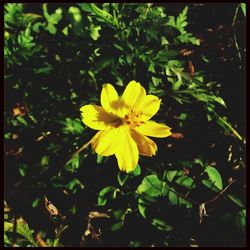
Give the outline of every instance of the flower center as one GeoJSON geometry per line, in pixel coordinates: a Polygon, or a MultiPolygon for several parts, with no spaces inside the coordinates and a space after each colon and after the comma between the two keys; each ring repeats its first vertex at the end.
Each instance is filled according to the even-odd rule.
{"type": "Polygon", "coordinates": [[[130,111],[131,112],[125,115],[123,121],[124,119],[124,123],[125,123],[131,127],[133,128],[138,126],[142,123],[139,119],[139,118],[141,115],[141,113],[139,113],[135,112],[133,109],[130,111]]]}

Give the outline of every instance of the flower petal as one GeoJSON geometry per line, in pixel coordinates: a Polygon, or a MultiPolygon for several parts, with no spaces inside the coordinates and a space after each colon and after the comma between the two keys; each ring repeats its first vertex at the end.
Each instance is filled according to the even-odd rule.
{"type": "Polygon", "coordinates": [[[109,156],[115,153],[115,149],[116,147],[114,144],[114,139],[116,135],[117,131],[117,129],[106,129],[108,130],[103,130],[96,133],[94,137],[92,139],[92,149],[98,154],[104,156],[109,156]]]}
{"type": "Polygon", "coordinates": [[[172,134],[170,130],[171,130],[171,128],[163,124],[161,124],[151,121],[147,121],[134,129],[138,132],[144,135],[149,136],[161,138],[166,137],[172,134]]]}
{"type": "Polygon", "coordinates": [[[115,127],[119,125],[120,120],[115,116],[112,114],[106,112],[101,106],[93,105],[85,105],[80,108],[83,123],[89,127],[96,130],[103,130],[111,127],[115,127]]]}
{"type": "Polygon", "coordinates": [[[156,143],[147,137],[141,134],[134,130],[131,130],[131,135],[133,139],[134,139],[137,144],[138,149],[140,154],[147,156],[151,156],[155,155],[157,148],[157,147],[156,143]]]}
{"type": "Polygon", "coordinates": [[[146,121],[150,119],[156,114],[160,107],[160,103],[161,101],[157,96],[151,95],[146,95],[137,107],[136,107],[139,112],[143,112],[142,113],[139,118],[142,121],[146,121]]]}
{"type": "Polygon", "coordinates": [[[118,143],[117,146],[116,150],[115,155],[117,159],[118,165],[121,171],[126,171],[127,173],[134,170],[138,162],[139,156],[138,148],[136,143],[131,136],[129,130],[126,126],[122,126],[117,129],[120,131],[118,131],[116,139],[118,143]]]}
{"type": "Polygon", "coordinates": [[[104,84],[102,89],[101,96],[101,104],[104,109],[108,112],[112,112],[115,113],[116,108],[116,104],[119,98],[118,94],[115,89],[111,84],[107,83],[108,84],[104,84]]]}
{"type": "Polygon", "coordinates": [[[125,90],[122,96],[122,100],[124,101],[126,105],[130,106],[132,108],[136,105],[138,105],[142,99],[146,96],[146,92],[144,88],[141,85],[141,84],[133,80],[134,81],[130,81],[125,90]]]}

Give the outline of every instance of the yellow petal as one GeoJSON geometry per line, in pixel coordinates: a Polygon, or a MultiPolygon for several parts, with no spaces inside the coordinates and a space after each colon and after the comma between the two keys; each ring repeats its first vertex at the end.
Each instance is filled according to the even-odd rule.
{"type": "Polygon", "coordinates": [[[101,96],[101,104],[104,109],[108,112],[112,112],[114,113],[117,107],[118,98],[119,98],[118,94],[115,89],[111,84],[104,84],[102,89],[101,96]]]}
{"type": "Polygon", "coordinates": [[[142,112],[141,116],[138,118],[142,121],[146,121],[150,119],[156,114],[160,107],[160,103],[161,101],[157,96],[151,95],[146,95],[140,103],[141,104],[137,106],[137,110],[140,112],[142,112]]]}
{"type": "Polygon", "coordinates": [[[106,129],[108,130],[103,130],[96,133],[94,137],[92,139],[92,149],[98,154],[104,156],[109,156],[113,154],[114,154],[116,146],[115,145],[114,138],[116,138],[117,129],[106,129]]]}
{"type": "Polygon", "coordinates": [[[80,109],[82,116],[82,120],[84,124],[93,129],[98,130],[102,130],[106,129],[110,127],[115,127],[119,125],[120,121],[117,117],[111,114],[106,112],[102,107],[95,105],[85,105],[80,108],[80,109]]]}
{"type": "Polygon", "coordinates": [[[139,133],[134,130],[131,130],[131,135],[133,139],[134,139],[137,144],[138,149],[140,154],[147,156],[151,156],[155,155],[157,148],[157,147],[156,143],[147,137],[139,133]]]}
{"type": "Polygon", "coordinates": [[[115,155],[117,159],[118,165],[121,171],[126,171],[127,173],[134,170],[138,162],[139,156],[138,148],[136,143],[131,136],[129,130],[126,126],[122,126],[118,128],[119,131],[116,138],[118,143],[116,148],[115,155]]]}
{"type": "Polygon", "coordinates": [[[163,124],[161,124],[151,121],[146,121],[134,129],[138,132],[144,135],[149,136],[161,138],[166,137],[172,134],[170,130],[171,130],[171,128],[163,124]]]}
{"type": "Polygon", "coordinates": [[[123,96],[122,94],[122,99],[125,103],[127,105],[132,108],[136,105],[138,105],[142,99],[146,96],[146,92],[144,88],[137,82],[133,80],[132,82],[131,80],[124,91],[123,96]]]}

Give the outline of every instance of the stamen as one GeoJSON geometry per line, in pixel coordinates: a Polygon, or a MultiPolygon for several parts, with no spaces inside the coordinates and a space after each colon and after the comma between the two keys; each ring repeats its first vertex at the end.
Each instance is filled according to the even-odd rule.
{"type": "Polygon", "coordinates": [[[125,123],[129,126],[133,128],[138,126],[142,123],[138,120],[138,117],[143,113],[141,112],[142,113],[137,113],[135,110],[131,109],[129,113],[124,116],[124,123],[125,123]]]}

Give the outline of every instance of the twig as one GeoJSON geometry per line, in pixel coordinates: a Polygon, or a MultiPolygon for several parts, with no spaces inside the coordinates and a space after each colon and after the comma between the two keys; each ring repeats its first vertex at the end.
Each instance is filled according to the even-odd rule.
{"type": "Polygon", "coordinates": [[[226,186],[223,190],[218,193],[218,195],[217,195],[208,201],[203,204],[207,204],[213,202],[219,198],[221,195],[222,197],[222,195],[233,183],[237,181],[237,179],[234,180],[226,186]]]}
{"type": "Polygon", "coordinates": [[[233,18],[232,27],[236,26],[235,25],[236,20],[238,12],[238,10],[240,6],[240,3],[236,8],[235,13],[233,18]]]}
{"type": "Polygon", "coordinates": [[[67,165],[72,159],[73,158],[86,148],[91,144],[92,140],[92,139],[89,141],[80,148],[74,153],[73,153],[71,157],[64,165],[67,165]]]}
{"type": "Polygon", "coordinates": [[[234,33],[234,40],[237,51],[238,56],[240,61],[241,61],[242,57],[241,56],[240,49],[238,45],[237,39],[234,33]]]}
{"type": "Polygon", "coordinates": [[[234,180],[230,183],[221,191],[216,196],[209,200],[210,201],[204,202],[199,204],[199,216],[200,218],[199,223],[201,224],[203,220],[204,215],[205,216],[208,216],[206,212],[206,208],[205,205],[213,202],[223,195],[223,194],[236,180],[236,179],[234,180]]]}
{"type": "Polygon", "coordinates": [[[12,247],[15,247],[16,240],[17,234],[17,220],[16,215],[14,215],[14,219],[13,232],[12,243],[12,247]]]}
{"type": "MultiPolygon", "coordinates": [[[[235,33],[234,31],[234,35],[233,35],[236,48],[239,59],[241,61],[242,58],[241,55],[237,40],[236,35],[235,37],[235,33]]],[[[236,9],[235,12],[233,19],[232,26],[234,28],[236,21],[236,17],[237,19],[238,12],[240,5],[241,4],[239,4],[236,9]]]]}

